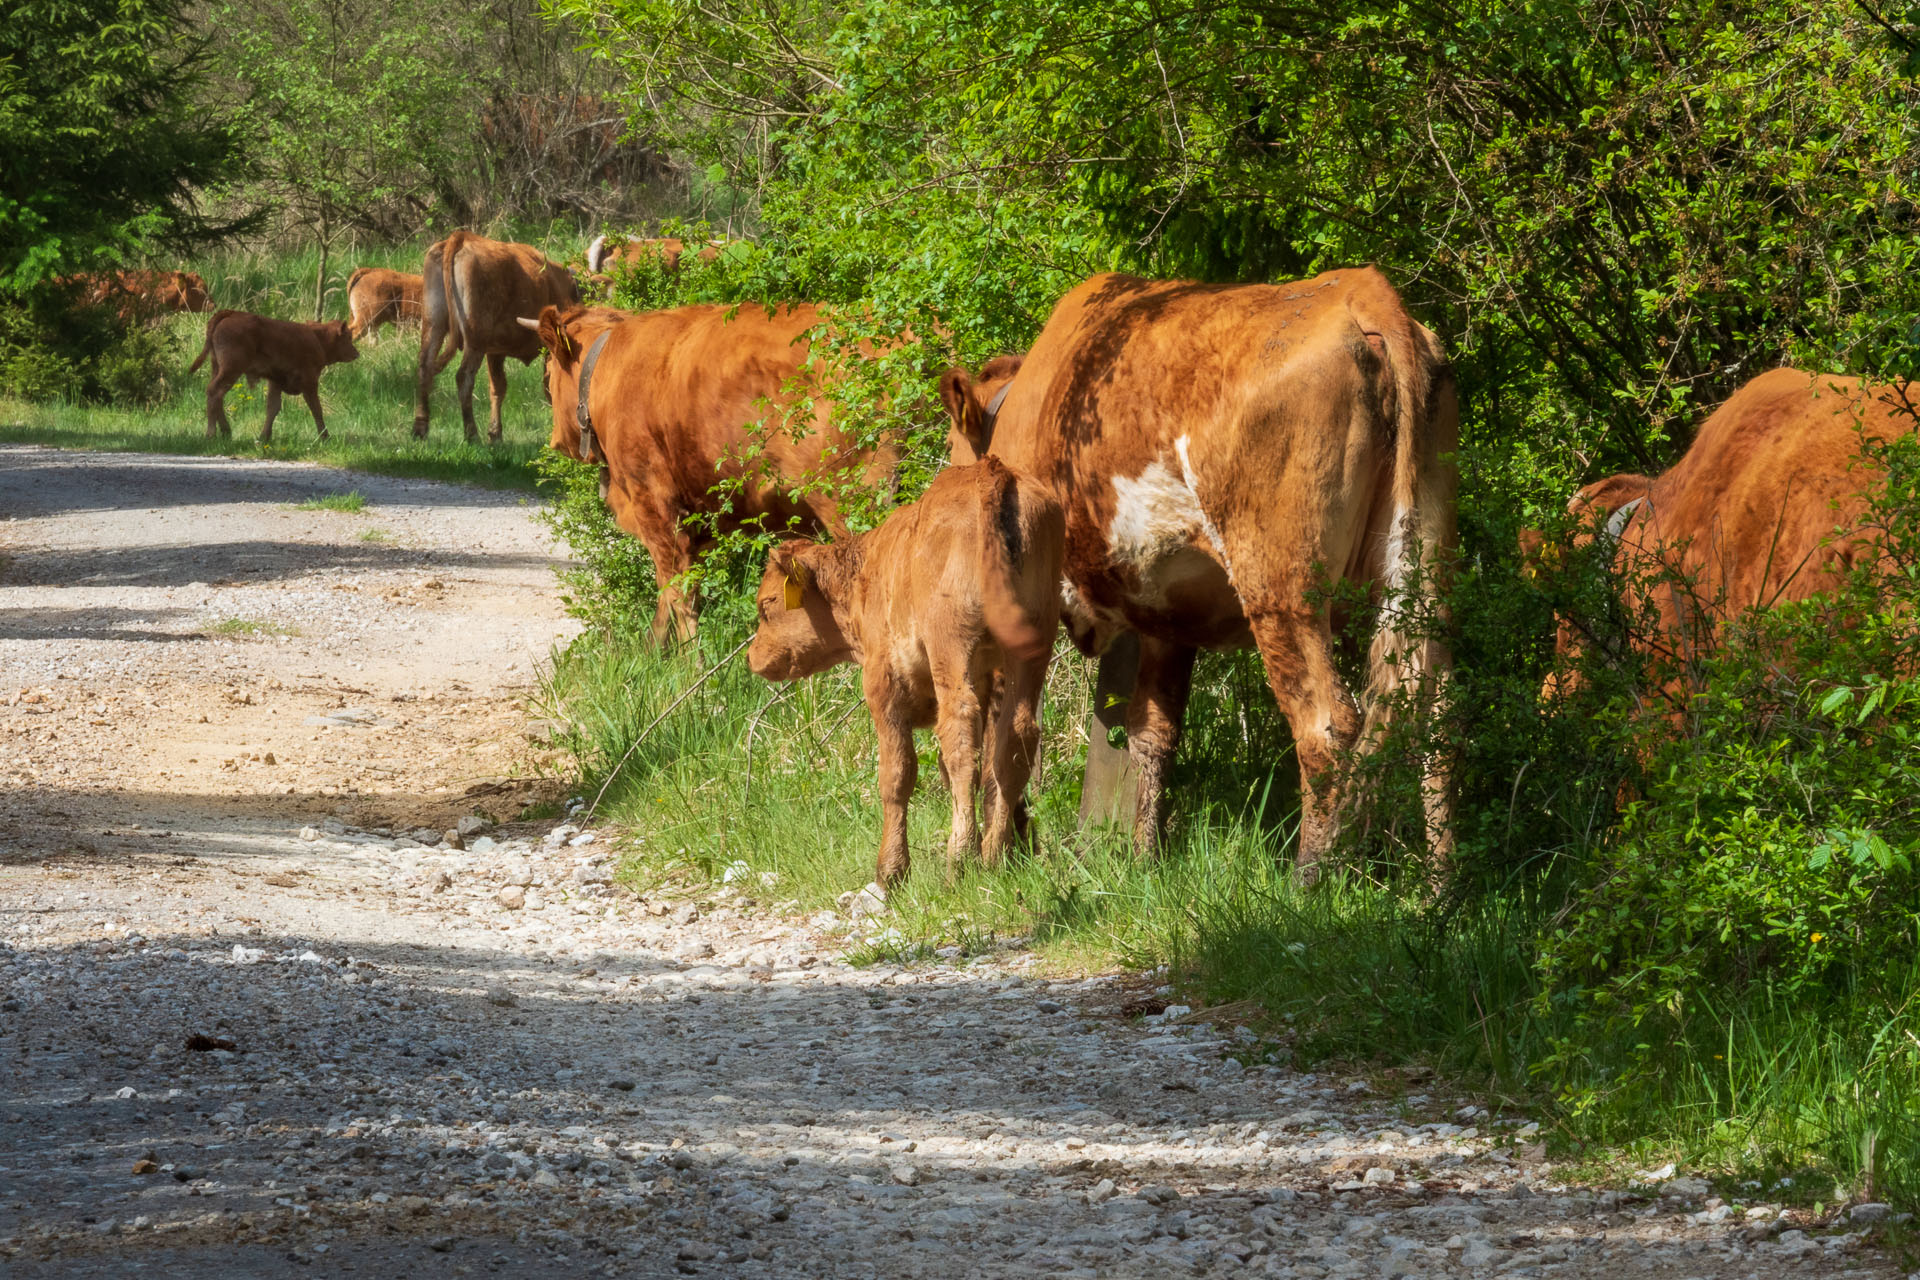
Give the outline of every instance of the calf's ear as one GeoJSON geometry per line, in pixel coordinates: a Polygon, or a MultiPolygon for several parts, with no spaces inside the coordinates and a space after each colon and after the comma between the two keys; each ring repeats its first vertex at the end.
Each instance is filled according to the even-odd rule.
{"type": "Polygon", "coordinates": [[[975,392],[973,380],[966,370],[955,367],[943,373],[939,381],[939,393],[950,419],[949,446],[950,459],[956,465],[970,464],[979,458],[984,441],[985,414],[975,392]]]}

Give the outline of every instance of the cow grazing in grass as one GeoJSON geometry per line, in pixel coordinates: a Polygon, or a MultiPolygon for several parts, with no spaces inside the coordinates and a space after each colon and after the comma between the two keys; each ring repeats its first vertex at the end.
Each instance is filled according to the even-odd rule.
{"type": "Polygon", "coordinates": [[[883,828],[876,878],[886,888],[908,873],[907,808],[918,775],[913,729],[934,727],[953,804],[946,868],[956,876],[981,841],[974,796],[983,771],[984,859],[994,866],[1024,826],[1024,793],[1039,746],[1038,708],[1058,616],[1065,525],[1062,510],[1047,488],[990,457],[940,474],[921,498],[895,511],[874,531],[824,544],[791,540],[775,549],[758,593],[759,624],[747,657],[754,672],[772,680],[795,680],[846,661],[861,664],[863,689],[878,736],[883,828]],[[984,733],[998,675],[1002,676],[991,738],[984,733]]]}
{"type": "Polygon", "coordinates": [[[317,390],[320,377],[327,365],[353,361],[359,356],[345,322],[306,323],[285,321],[233,310],[220,310],[209,319],[204,346],[187,371],[192,373],[212,356],[206,402],[207,438],[232,435],[225,409],[225,394],[239,378],[264,379],[269,386],[260,441],[269,443],[283,393],[299,394],[306,400],[320,438],[328,438],[317,390]]]}
{"type": "Polygon", "coordinates": [[[696,604],[676,582],[716,533],[749,525],[780,531],[841,533],[847,529],[830,481],[851,479],[877,486],[889,478],[899,455],[892,444],[864,447],[833,424],[833,403],[809,366],[809,334],[822,318],[813,305],[787,307],[701,305],[637,314],[601,307],[549,307],[523,322],[548,353],[547,383],[554,413],[553,449],[603,468],[603,493],[618,524],[647,547],[661,586],[654,638],[694,635],[696,604]],[[690,514],[710,517],[706,527],[688,528],[690,514]],[[588,411],[580,411],[583,369],[588,411]]]}
{"type": "Polygon", "coordinates": [[[506,379],[505,360],[510,357],[530,362],[541,353],[538,337],[516,322],[519,317],[538,315],[543,307],[578,302],[578,289],[570,272],[530,245],[495,241],[462,230],[429,247],[423,263],[423,319],[413,432],[420,439],[429,433],[431,384],[457,351],[463,355],[455,376],[466,439],[477,439],[472,400],[478,368],[485,361],[490,393],[490,440],[497,442],[502,436],[506,379]]]}
{"type": "MultiPolygon", "coordinates": [[[[1139,633],[1139,668],[1127,713],[1128,748],[1139,779],[1132,824],[1138,848],[1152,849],[1159,836],[1162,787],[1179,735],[1197,649],[1256,645],[1295,740],[1303,787],[1298,859],[1309,869],[1338,833],[1339,805],[1328,778],[1338,757],[1382,721],[1396,689],[1430,687],[1449,662],[1440,646],[1403,635],[1390,615],[1370,640],[1368,706],[1358,705],[1333,663],[1336,617],[1317,589],[1321,576],[1394,590],[1433,578],[1433,566],[1452,544],[1457,411],[1450,368],[1436,337],[1414,321],[1381,273],[1362,267],[1291,284],[1231,286],[1099,275],[1064,297],[994,405],[961,375],[942,384],[968,455],[992,453],[1052,486],[1066,513],[1065,620],[1082,651],[1100,653],[1124,630],[1139,633]]],[[[1437,768],[1428,781],[1428,835],[1438,853],[1448,847],[1444,788],[1437,768]]]]}
{"type": "Polygon", "coordinates": [[[385,323],[397,326],[418,324],[422,320],[424,283],[422,276],[383,268],[360,267],[351,274],[348,281],[349,328],[356,341],[367,338],[385,323]]]}
{"type": "MultiPolygon", "coordinates": [[[[1653,634],[1639,637],[1642,648],[1682,659],[1715,642],[1726,622],[1748,609],[1802,599],[1834,590],[1854,567],[1875,554],[1860,527],[1869,491],[1884,479],[1878,466],[1862,456],[1862,440],[1883,441],[1916,431],[1915,412],[1899,389],[1781,367],[1752,379],[1707,418],[1681,461],[1658,476],[1612,475],[1581,488],[1568,503],[1580,544],[1598,537],[1612,543],[1614,566],[1627,581],[1647,584],[1656,616],[1653,634]]],[[[1523,551],[1535,567],[1555,557],[1537,533],[1522,536],[1523,551]]],[[[1563,657],[1581,649],[1580,633],[1563,621],[1556,643],[1563,657]]],[[[1556,672],[1542,692],[1569,687],[1556,672]]]]}

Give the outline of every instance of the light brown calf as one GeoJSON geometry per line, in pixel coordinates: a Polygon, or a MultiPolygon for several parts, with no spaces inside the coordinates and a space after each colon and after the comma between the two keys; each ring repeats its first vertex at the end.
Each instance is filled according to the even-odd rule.
{"type": "Polygon", "coordinates": [[[365,338],[384,324],[411,325],[420,323],[423,316],[423,276],[382,268],[360,267],[350,275],[348,285],[349,329],[355,341],[365,338]]]}
{"type": "Polygon", "coordinates": [[[907,807],[918,774],[913,729],[934,726],[953,803],[946,867],[956,875],[980,842],[974,801],[986,715],[994,701],[996,672],[1003,673],[992,739],[987,745],[982,807],[985,861],[995,865],[1026,826],[1024,794],[1039,744],[1038,706],[1060,608],[1059,585],[1064,551],[1064,515],[1046,488],[990,457],[975,465],[943,471],[919,500],[895,511],[877,530],[828,544],[791,541],[776,548],[758,593],[759,626],[749,651],[750,667],[768,680],[793,680],[847,661],[862,665],[863,689],[878,736],[883,829],[876,879],[885,888],[908,874],[907,807]]]}
{"type": "Polygon", "coordinates": [[[328,365],[359,358],[345,321],[317,323],[290,322],[233,310],[220,310],[209,319],[204,346],[188,369],[192,374],[212,355],[206,403],[207,437],[232,435],[224,406],[225,394],[239,378],[266,379],[269,388],[261,442],[269,442],[284,391],[302,395],[313,417],[319,438],[328,438],[317,390],[320,375],[328,365]]]}

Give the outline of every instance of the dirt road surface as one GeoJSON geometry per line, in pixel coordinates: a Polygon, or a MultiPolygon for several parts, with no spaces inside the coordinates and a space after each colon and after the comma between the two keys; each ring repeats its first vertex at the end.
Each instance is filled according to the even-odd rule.
{"type": "Polygon", "coordinates": [[[1022,952],[910,970],[846,966],[847,920],[780,917],[733,886],[648,901],[609,883],[612,833],[512,820],[562,792],[540,779],[525,703],[536,665],[569,629],[552,590],[551,549],[518,498],[299,466],[0,448],[0,1276],[538,1276],[1155,1277],[1191,1275],[1680,1277],[1893,1276],[1900,1272],[1857,1223],[1815,1224],[1748,1188],[1734,1205],[1671,1171],[1632,1194],[1568,1186],[1519,1117],[1491,1118],[1419,1077],[1306,1075],[1260,1063],[1226,1011],[1195,1021],[1140,977],[1042,978],[1022,952]],[[354,488],[364,511],[301,510],[302,501],[354,488]],[[463,849],[438,834],[465,818],[463,849]]]}

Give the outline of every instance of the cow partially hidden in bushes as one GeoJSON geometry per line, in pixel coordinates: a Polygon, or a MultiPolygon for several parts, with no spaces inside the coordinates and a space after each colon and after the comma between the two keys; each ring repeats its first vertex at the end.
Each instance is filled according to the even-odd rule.
{"type": "Polygon", "coordinates": [[[775,549],[758,593],[758,627],[747,656],[754,672],[771,680],[793,680],[847,661],[861,664],[863,690],[878,736],[883,829],[876,879],[887,888],[908,873],[907,808],[918,775],[913,729],[934,727],[953,804],[946,867],[957,875],[979,842],[990,866],[1026,828],[1024,793],[1039,748],[1038,708],[1059,612],[1065,517],[1049,490],[991,457],[941,473],[920,499],[895,511],[874,531],[824,544],[791,540],[775,549]],[[975,817],[975,788],[982,782],[983,843],[975,817]],[[985,734],[999,674],[998,714],[985,734]]]}
{"type": "Polygon", "coordinates": [[[578,302],[579,292],[571,273],[533,246],[492,240],[462,230],[429,247],[423,262],[423,317],[413,433],[419,439],[429,434],[431,384],[457,351],[463,355],[455,376],[466,439],[477,439],[473,408],[474,386],[481,361],[486,363],[490,393],[490,441],[502,439],[507,357],[529,363],[542,351],[537,336],[517,323],[518,317],[538,315],[543,307],[578,302]]]}
{"type": "MultiPolygon", "coordinates": [[[[1727,622],[1750,608],[1800,600],[1836,589],[1850,571],[1878,555],[1861,523],[1882,473],[1862,445],[1916,432],[1916,411],[1899,388],[1862,383],[1859,379],[1779,368],[1752,379],[1706,419],[1682,460],[1655,478],[1631,473],[1610,476],[1579,489],[1569,503],[1576,544],[1605,540],[1617,573],[1634,589],[1651,592],[1652,632],[1634,637],[1640,649],[1675,664],[1713,647],[1727,622]]],[[[1529,532],[1522,536],[1522,552],[1535,573],[1557,561],[1560,548],[1529,532]]],[[[1583,649],[1583,635],[1570,620],[1560,623],[1556,647],[1565,659],[1583,649]]],[[[1544,695],[1570,688],[1573,673],[1563,670],[1547,678],[1544,695]]]]}
{"type": "Polygon", "coordinates": [[[745,526],[810,533],[846,531],[836,493],[844,482],[876,487],[889,479],[899,454],[893,444],[864,445],[834,424],[834,404],[809,366],[809,334],[822,319],[815,306],[696,305],[635,315],[607,307],[550,307],[520,322],[547,352],[547,383],[554,414],[553,449],[603,468],[602,490],[617,523],[646,546],[661,586],[653,637],[693,637],[697,606],[677,581],[713,537],[745,526]],[[689,527],[693,515],[708,518],[689,527]]]}
{"type": "Polygon", "coordinates": [[[258,378],[269,384],[260,441],[269,442],[284,392],[302,395],[313,417],[318,435],[323,441],[328,436],[317,391],[320,377],[326,366],[359,358],[345,321],[317,323],[290,322],[233,310],[219,310],[209,319],[203,348],[189,367],[190,374],[212,357],[206,401],[207,437],[232,435],[224,405],[227,392],[243,375],[251,385],[258,378]]]}
{"type": "Polygon", "coordinates": [[[79,300],[87,306],[111,307],[125,323],[134,323],[173,312],[203,312],[212,308],[206,281],[196,273],[173,270],[130,269],[69,278],[80,287],[79,300]]]}
{"type": "MultiPolygon", "coordinates": [[[[1453,540],[1457,412],[1450,368],[1436,337],[1414,321],[1381,273],[1364,267],[1288,284],[1234,286],[1099,275],[1063,297],[1016,373],[990,401],[961,374],[942,383],[970,455],[993,453],[1051,486],[1066,509],[1066,622],[1082,650],[1098,654],[1125,629],[1140,635],[1139,670],[1127,714],[1128,748],[1139,779],[1133,827],[1137,847],[1151,850],[1159,837],[1162,786],[1178,739],[1198,649],[1257,645],[1273,692],[1293,731],[1303,788],[1298,860],[1309,868],[1333,843],[1341,811],[1330,781],[1337,761],[1388,715],[1400,690],[1431,690],[1449,661],[1439,643],[1403,632],[1401,609],[1390,609],[1373,635],[1367,663],[1370,701],[1363,711],[1335,667],[1333,610],[1319,590],[1324,577],[1384,591],[1429,590],[1453,540]]],[[[1449,847],[1444,788],[1437,764],[1427,780],[1428,835],[1437,854],[1449,847]]]]}
{"type": "Polygon", "coordinates": [[[398,326],[419,324],[423,313],[424,280],[422,276],[384,268],[361,267],[352,272],[348,281],[349,330],[356,341],[366,339],[385,323],[398,326]]]}
{"type": "MultiPolygon", "coordinates": [[[[665,237],[625,239],[600,235],[590,242],[586,254],[587,270],[597,275],[604,273],[617,263],[637,265],[649,260],[657,260],[667,272],[677,271],[686,249],[685,242],[681,238],[665,237]]],[[[720,242],[707,242],[695,252],[700,262],[712,262],[717,258],[721,247],[720,242]]]]}

